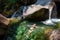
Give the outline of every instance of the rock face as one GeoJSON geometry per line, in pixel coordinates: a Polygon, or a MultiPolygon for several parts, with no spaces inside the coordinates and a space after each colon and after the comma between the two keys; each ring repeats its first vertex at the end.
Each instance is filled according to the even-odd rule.
{"type": "Polygon", "coordinates": [[[55,1],[57,8],[57,17],[60,18],[60,1],[58,0],[55,1]]]}
{"type": "MultiPolygon", "coordinates": [[[[49,18],[49,15],[48,14],[49,14],[49,10],[46,11],[46,9],[49,9],[48,7],[50,7],[45,5],[50,5],[50,3],[52,4],[52,6],[50,6],[51,7],[53,6],[53,3],[50,2],[49,0],[47,0],[48,3],[46,3],[45,1],[42,1],[42,2],[39,0],[35,3],[29,6],[26,8],[27,10],[25,10],[25,12],[23,12],[23,15],[28,16],[26,17],[27,20],[33,20],[36,21],[39,20],[39,21],[42,21],[45,20],[49,18]],[[45,6],[48,8],[45,8],[45,6]],[[30,7],[30,6],[32,6],[30,7]],[[43,2],[43,3],[42,3],[43,2]],[[50,2],[50,3],[49,2],[50,2]],[[45,3],[45,4],[44,3],[45,3]],[[43,5],[43,6],[42,5],[43,5]],[[41,6],[42,6],[42,7],[41,6]],[[45,9],[44,8],[45,8],[45,9]],[[40,10],[39,10],[40,9],[40,10]],[[36,11],[37,10],[37,11],[36,11]]],[[[57,15],[55,12],[56,11],[54,6],[54,10],[51,11],[53,12],[51,16],[52,16],[52,18],[56,18],[56,15],[57,15]]]]}
{"type": "MultiPolygon", "coordinates": [[[[26,18],[26,20],[35,21],[43,21],[49,18],[49,10],[44,8],[43,8],[39,10],[30,15],[29,14],[26,18]]],[[[53,8],[51,17],[53,18],[57,18],[57,13],[55,8],[53,8]]]]}
{"type": "Polygon", "coordinates": [[[45,8],[41,9],[36,12],[32,14],[27,16],[26,19],[27,20],[38,21],[40,21],[48,19],[48,11],[49,13],[48,9],[43,9],[45,8]]]}

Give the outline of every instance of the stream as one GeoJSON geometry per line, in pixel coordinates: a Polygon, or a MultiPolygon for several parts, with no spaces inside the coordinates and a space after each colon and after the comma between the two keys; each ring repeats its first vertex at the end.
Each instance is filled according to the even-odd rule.
{"type": "MultiPolygon", "coordinates": [[[[14,12],[13,16],[12,14],[12,18],[22,16],[24,20],[28,15],[30,15],[39,10],[43,8],[49,9],[49,19],[48,19],[45,21],[43,21],[43,24],[50,25],[54,25],[56,24],[52,22],[54,22],[60,20],[60,19],[54,18],[56,19],[52,19],[51,17],[54,5],[53,7],[53,5],[49,8],[50,7],[45,5],[49,5],[52,1],[53,0],[36,0],[38,1],[34,4],[27,6],[22,6],[21,10],[23,10],[21,11],[23,12],[19,11],[14,12]],[[32,12],[32,10],[33,10],[33,11],[32,12]]],[[[56,9],[55,8],[55,10],[56,10],[56,9]]],[[[53,14],[53,16],[54,16],[54,15],[53,14]]]]}
{"type": "MultiPolygon", "coordinates": [[[[46,20],[47,20],[42,22],[40,21],[40,22],[29,22],[29,21],[26,21],[25,20],[22,22],[17,23],[11,26],[8,29],[7,35],[5,36],[5,40],[46,40],[46,35],[45,35],[45,31],[47,31],[47,30],[49,31],[53,29],[56,28],[55,23],[54,22],[60,22],[60,19],[58,19],[56,18],[54,19],[54,18],[52,20],[51,15],[52,15],[52,9],[54,8],[52,7],[49,9],[49,19],[46,20]],[[30,31],[31,32],[30,30],[32,29],[32,33],[28,35],[27,33],[30,31]],[[35,26],[35,28],[32,28],[33,25],[35,26]],[[54,25],[54,26],[48,26],[48,25],[54,25]],[[36,25],[34,25],[35,23],[36,25]]],[[[30,14],[32,14],[37,11],[40,10],[41,8],[44,8],[44,7],[47,8],[47,6],[44,5],[48,5],[50,3],[50,0],[49,1],[48,0],[46,1],[46,0],[41,0],[42,1],[38,0],[35,4],[29,6],[22,6],[22,8],[21,9],[23,12],[18,11],[18,12],[16,11],[16,12],[15,11],[11,18],[16,18],[22,16],[23,18],[26,18],[26,16],[30,15],[30,14]],[[40,4],[42,4],[40,5],[40,4]],[[22,13],[20,14],[20,13],[22,13]],[[43,1],[44,1],[44,2],[43,1]],[[42,5],[42,6],[41,5],[42,5]]]]}

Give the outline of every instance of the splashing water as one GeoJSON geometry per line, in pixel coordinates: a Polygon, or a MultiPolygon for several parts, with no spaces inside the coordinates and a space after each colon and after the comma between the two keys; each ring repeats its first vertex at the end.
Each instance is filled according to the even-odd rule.
{"type": "Polygon", "coordinates": [[[53,11],[55,11],[57,14],[56,10],[56,6],[55,5],[54,10],[52,10],[53,8],[54,7],[50,8],[49,13],[49,19],[45,21],[43,21],[44,24],[49,25],[55,25],[55,23],[60,22],[60,19],[57,19],[56,15],[57,17],[56,13],[55,15],[52,15],[56,18],[51,18],[52,12],[53,11]]]}
{"type": "Polygon", "coordinates": [[[52,6],[50,6],[50,9],[49,6],[48,6],[52,2],[51,0],[43,1],[42,0],[39,0],[35,3],[35,6],[33,5],[34,7],[32,9],[34,9],[32,12],[30,8],[29,13],[28,10],[26,11],[27,13],[25,14],[26,15],[26,14],[28,15],[31,14],[36,11],[35,10],[39,9],[38,10],[42,8],[46,8],[49,9],[49,19],[45,21],[43,23],[47,25],[54,25],[54,23],[52,22],[52,20],[51,20],[51,14],[52,14],[52,11],[54,4],[52,6]],[[37,9],[35,9],[35,8],[37,8],[37,9]],[[38,5],[39,5],[39,8],[38,5]],[[46,6],[46,5],[48,5],[46,6]],[[34,8],[34,7],[36,7],[34,8]]]}
{"type": "Polygon", "coordinates": [[[52,21],[51,16],[53,7],[50,7],[49,12],[49,19],[43,22],[44,24],[49,25],[54,25],[54,23],[52,21]]]}
{"type": "MultiPolygon", "coordinates": [[[[49,9],[49,19],[45,21],[42,22],[47,25],[55,25],[55,23],[52,23],[58,21],[59,19],[52,19],[51,16],[52,14],[53,5],[52,6],[50,6],[50,8],[48,8],[48,6],[45,6],[45,5],[49,5],[51,1],[51,0],[45,0],[43,1],[43,0],[38,0],[35,4],[29,6],[28,7],[26,6],[24,8],[22,8],[23,9],[23,13],[22,14],[25,14],[27,16],[27,15],[33,14],[35,12],[41,9],[41,8],[48,8],[49,9]],[[33,6],[32,8],[31,6],[33,6]],[[32,10],[33,10],[33,11],[32,10]],[[29,11],[29,12],[28,12],[29,11]]],[[[14,13],[12,17],[15,17],[17,15],[17,16],[21,16],[20,13],[19,14],[18,13],[14,13]],[[17,14],[18,14],[18,15],[17,14]]],[[[25,16],[24,18],[26,18],[25,16]]]]}

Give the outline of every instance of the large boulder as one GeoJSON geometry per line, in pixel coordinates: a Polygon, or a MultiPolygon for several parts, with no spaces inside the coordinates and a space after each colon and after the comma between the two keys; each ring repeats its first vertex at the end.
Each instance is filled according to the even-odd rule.
{"type": "Polygon", "coordinates": [[[57,17],[57,13],[56,13],[56,7],[54,3],[51,3],[51,0],[49,1],[49,0],[46,0],[46,1],[40,1],[40,0],[37,0],[37,2],[33,4],[31,4],[30,6],[26,6],[26,8],[25,9],[23,9],[23,15],[25,15],[25,17],[24,18],[26,18],[27,20],[33,20],[36,21],[39,20],[39,21],[42,21],[45,20],[49,18],[49,10],[46,9],[49,9],[49,5],[51,8],[53,5],[54,7],[52,11],[52,15],[51,16],[52,18],[56,18],[57,17]],[[51,6],[50,4],[52,4],[51,6]],[[45,3],[45,4],[44,4],[45,3]],[[46,5],[47,5],[47,6],[46,5]],[[47,8],[48,7],[48,8],[47,8]],[[25,9],[26,9],[26,10],[25,9]],[[25,11],[24,10],[25,10],[25,11]]]}
{"type": "MultiPolygon", "coordinates": [[[[35,21],[43,21],[49,18],[49,10],[44,8],[41,9],[35,12],[30,15],[29,14],[26,18],[26,20],[35,21]]],[[[52,11],[52,13],[51,17],[53,18],[57,18],[57,14],[55,6],[52,11]]]]}
{"type": "Polygon", "coordinates": [[[40,21],[48,19],[49,15],[48,16],[49,12],[48,14],[49,10],[44,8],[39,10],[38,11],[33,13],[33,14],[27,16],[26,19],[27,20],[29,20],[34,21],[32,20],[36,21],[40,21]]]}

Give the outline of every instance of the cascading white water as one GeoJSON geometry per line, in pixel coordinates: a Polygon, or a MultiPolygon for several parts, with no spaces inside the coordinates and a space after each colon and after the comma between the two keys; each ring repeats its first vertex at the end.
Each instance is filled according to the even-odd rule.
{"type": "Polygon", "coordinates": [[[51,16],[52,12],[51,14],[52,10],[52,7],[49,11],[49,20],[51,20],[51,16]]]}
{"type": "Polygon", "coordinates": [[[53,9],[53,7],[50,8],[49,13],[49,19],[45,21],[43,21],[44,24],[49,25],[55,25],[55,23],[60,22],[60,19],[57,19],[56,15],[57,17],[57,15],[55,13],[57,13],[56,10],[56,6],[55,5],[54,10],[53,9]],[[55,16],[54,14],[53,16],[56,18],[51,18],[52,12],[53,11],[56,11],[54,12],[55,16]]]}
{"type": "Polygon", "coordinates": [[[52,21],[51,14],[52,16],[52,11],[53,7],[51,6],[49,10],[49,19],[43,22],[44,24],[49,25],[54,25],[54,23],[52,21]]]}
{"type": "MultiPolygon", "coordinates": [[[[37,2],[35,4],[32,4],[32,5],[28,6],[28,8],[26,8],[27,6],[26,6],[23,8],[23,13],[22,14],[24,16],[25,19],[27,15],[33,14],[35,12],[41,9],[41,8],[46,8],[49,9],[49,19],[45,21],[42,22],[47,25],[55,25],[55,23],[52,23],[56,21],[56,22],[59,21],[60,19],[52,19],[51,16],[52,14],[53,5],[52,6],[50,6],[50,8],[48,8],[48,6],[45,6],[50,4],[51,0],[37,0],[37,2]],[[26,11],[25,9],[27,9],[26,11]],[[32,7],[31,7],[32,6],[32,7]],[[33,10],[33,11],[32,11],[33,10]],[[24,15],[25,15],[25,16],[24,15]]],[[[19,14],[15,12],[14,14],[12,15],[12,17],[15,17],[17,15],[17,16],[21,16],[20,13],[19,14]],[[18,14],[18,15],[17,14],[18,14]]]]}

